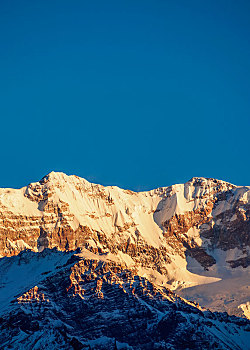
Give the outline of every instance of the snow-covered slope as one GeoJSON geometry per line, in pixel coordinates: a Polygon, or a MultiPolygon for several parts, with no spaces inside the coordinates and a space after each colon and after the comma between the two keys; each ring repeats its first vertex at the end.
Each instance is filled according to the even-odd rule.
{"type": "Polygon", "coordinates": [[[193,178],[186,183],[138,193],[112,186],[106,187],[90,183],[79,177],[52,172],[40,181],[18,190],[12,189],[0,189],[0,255],[7,257],[18,254],[25,249],[30,249],[34,252],[41,252],[46,248],[57,248],[62,251],[72,251],[79,248],[90,253],[114,258],[129,269],[136,269],[137,275],[147,279],[161,287],[166,287],[184,294],[187,298],[196,299],[208,307],[238,315],[248,315],[249,290],[247,289],[249,281],[250,211],[250,187],[238,187],[220,180],[200,178],[193,178]],[[218,291],[216,295],[212,295],[213,285],[218,291]],[[234,292],[230,293],[230,288],[234,285],[234,292]],[[240,283],[241,292],[236,288],[240,283]],[[234,303],[229,302],[234,298],[234,303]],[[219,301],[224,298],[223,303],[219,301]]]}

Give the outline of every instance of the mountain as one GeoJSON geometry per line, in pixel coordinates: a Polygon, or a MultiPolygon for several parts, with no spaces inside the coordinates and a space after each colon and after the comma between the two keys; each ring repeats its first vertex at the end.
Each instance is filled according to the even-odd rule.
{"type": "Polygon", "coordinates": [[[2,294],[5,299],[1,301],[0,336],[0,349],[59,349],[103,349],[107,350],[118,349],[177,349],[249,349],[250,321],[246,319],[230,316],[226,313],[213,313],[200,307],[195,303],[186,301],[164,287],[160,287],[143,277],[137,275],[136,269],[128,268],[120,262],[115,255],[111,256],[96,254],[87,250],[75,252],[52,250],[45,248],[40,254],[29,251],[22,252],[17,256],[5,257],[0,260],[0,269],[2,273],[2,294]]]}
{"type": "Polygon", "coordinates": [[[250,227],[250,187],[235,186],[221,180],[201,178],[193,178],[185,184],[180,184],[144,192],[135,192],[112,186],[106,187],[91,183],[79,177],[52,172],[39,181],[21,189],[0,189],[0,271],[3,281],[0,289],[1,343],[3,348],[30,349],[90,349],[248,349],[250,337],[250,327],[247,319],[250,315],[249,265],[250,227]]]}

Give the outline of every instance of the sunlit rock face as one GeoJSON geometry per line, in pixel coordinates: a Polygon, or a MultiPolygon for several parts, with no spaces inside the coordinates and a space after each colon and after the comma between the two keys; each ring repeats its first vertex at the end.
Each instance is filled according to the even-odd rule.
{"type": "Polygon", "coordinates": [[[15,255],[26,248],[36,251],[56,247],[61,250],[72,250],[83,247],[102,252],[122,252],[128,254],[131,258],[148,265],[156,267],[159,272],[166,270],[166,264],[172,262],[171,255],[177,254],[184,259],[186,255],[190,256],[206,269],[215,264],[216,260],[212,253],[213,249],[231,250],[237,248],[242,252],[242,256],[236,259],[232,259],[230,263],[232,267],[242,266],[246,267],[249,263],[247,256],[250,243],[250,191],[249,187],[237,187],[228,183],[214,179],[194,178],[187,183],[154,190],[146,192],[137,193],[115,187],[105,187],[91,183],[76,176],[68,176],[62,173],[56,173],[52,172],[39,182],[31,184],[19,190],[7,189],[0,189],[0,204],[1,208],[0,227],[0,255],[5,256],[15,255]]]}
{"type": "MultiPolygon", "coordinates": [[[[39,334],[42,321],[35,317],[33,312],[28,316],[30,308],[40,308],[45,315],[47,331],[56,342],[61,339],[61,345],[67,347],[70,341],[80,347],[84,345],[83,336],[66,332],[67,342],[63,343],[64,337],[55,326],[49,328],[49,310],[59,303],[60,321],[68,326],[65,317],[70,319],[69,326],[77,329],[76,324],[80,310],[87,315],[88,305],[92,311],[98,306],[105,313],[84,321],[97,325],[100,320],[100,329],[107,327],[104,321],[109,303],[106,292],[110,288],[110,293],[124,297],[128,309],[134,307],[139,297],[137,283],[148,296],[148,305],[141,318],[147,320],[146,324],[140,320],[137,333],[133,327],[129,331],[127,323],[133,323],[127,314],[120,317],[125,320],[118,327],[118,335],[100,331],[88,335],[88,341],[103,338],[106,348],[118,347],[124,342],[135,349],[152,349],[149,339],[155,334],[154,342],[162,342],[171,349],[170,334],[178,333],[184,339],[184,334],[178,327],[166,334],[165,327],[182,324],[180,315],[170,312],[171,318],[167,320],[165,306],[159,306],[158,298],[169,299],[174,306],[180,301],[189,305],[170,291],[174,291],[180,295],[214,311],[223,311],[242,317],[249,317],[250,295],[249,291],[250,201],[250,187],[239,187],[217,179],[193,178],[188,182],[145,192],[135,192],[112,186],[106,187],[91,183],[79,177],[52,172],[39,181],[21,189],[0,189],[0,251],[2,267],[1,273],[10,271],[2,285],[14,290],[19,267],[27,260],[27,268],[32,265],[32,261],[39,261],[50,268],[43,270],[43,266],[38,267],[32,283],[20,282],[15,294],[5,292],[5,288],[0,288],[0,296],[5,304],[11,302],[11,308],[1,312],[7,318],[17,312],[21,319],[31,316],[31,324],[35,327],[31,332],[39,334]],[[142,328],[147,336],[137,343],[120,336],[123,328],[139,339],[142,328]],[[57,257],[56,264],[48,263],[49,251],[57,257]],[[11,265],[20,258],[20,265],[11,265]],[[115,339],[121,343],[115,345],[115,339]],[[57,260],[63,260],[60,265],[57,260]],[[40,274],[43,278],[40,283],[40,274]]],[[[110,301],[120,305],[116,311],[109,316],[108,322],[115,329],[116,320],[125,302],[119,303],[116,296],[110,301]]],[[[102,343],[93,343],[85,348],[101,348],[102,343]]],[[[202,309],[191,303],[201,317],[202,309]]],[[[79,327],[87,334],[87,325],[79,327]]],[[[201,340],[204,348],[209,339],[201,340]]],[[[139,309],[145,306],[143,296],[139,309]]],[[[184,328],[189,326],[183,320],[184,328]]],[[[7,340],[11,333],[6,332],[7,340]]],[[[16,333],[18,325],[14,323],[16,333]]],[[[30,275],[35,274],[31,268],[30,275]]]]}

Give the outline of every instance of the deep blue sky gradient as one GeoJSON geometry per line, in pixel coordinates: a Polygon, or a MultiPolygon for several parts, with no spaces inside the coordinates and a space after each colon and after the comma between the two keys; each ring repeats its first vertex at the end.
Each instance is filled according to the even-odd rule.
{"type": "Polygon", "coordinates": [[[208,1],[159,1],[105,1],[101,0],[91,1],[27,1],[0,1],[0,82],[1,154],[0,187],[21,187],[32,181],[37,181],[52,170],[78,175],[96,183],[115,185],[136,190],[144,190],[186,181],[193,176],[215,177],[240,185],[250,185],[250,1],[208,1]]]}

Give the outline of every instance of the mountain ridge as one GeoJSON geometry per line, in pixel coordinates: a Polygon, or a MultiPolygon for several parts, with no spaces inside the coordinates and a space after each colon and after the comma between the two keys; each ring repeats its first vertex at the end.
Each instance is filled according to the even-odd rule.
{"type": "MultiPolygon", "coordinates": [[[[99,254],[116,254],[122,262],[136,266],[139,274],[160,285],[165,285],[173,291],[219,281],[229,275],[233,277],[237,274],[245,276],[249,269],[249,248],[250,186],[236,186],[225,181],[211,178],[193,177],[188,182],[141,192],[137,192],[121,189],[116,186],[104,186],[92,183],[75,175],[69,175],[59,172],[51,172],[40,180],[20,189],[0,189],[0,255],[5,256],[17,255],[25,248],[40,252],[45,248],[56,247],[60,250],[86,249],[99,254]]],[[[243,316],[236,303],[231,311],[225,304],[226,311],[243,316]]],[[[244,285],[244,298],[239,300],[239,305],[248,302],[244,285]]]]}
{"type": "Polygon", "coordinates": [[[139,192],[121,189],[116,186],[104,186],[91,183],[75,175],[68,176],[63,173],[51,172],[40,180],[19,189],[0,189],[0,271],[2,278],[0,289],[0,348],[35,349],[174,349],[247,349],[249,342],[250,295],[248,283],[250,276],[249,256],[250,236],[250,186],[236,186],[222,180],[194,177],[185,183],[139,192]]]}
{"type": "Polygon", "coordinates": [[[176,350],[193,349],[199,350],[204,349],[232,350],[247,349],[249,344],[250,320],[229,316],[225,313],[212,312],[201,307],[197,303],[187,301],[164,287],[160,288],[143,277],[138,276],[133,269],[128,269],[114,260],[99,255],[86,256],[84,252],[59,251],[55,248],[51,249],[46,248],[40,253],[25,250],[16,256],[1,258],[0,263],[0,271],[4,266],[3,281],[5,282],[6,298],[11,300],[11,305],[0,308],[0,349],[60,349],[90,349],[94,350],[127,349],[133,350],[166,349],[176,350]]]}

